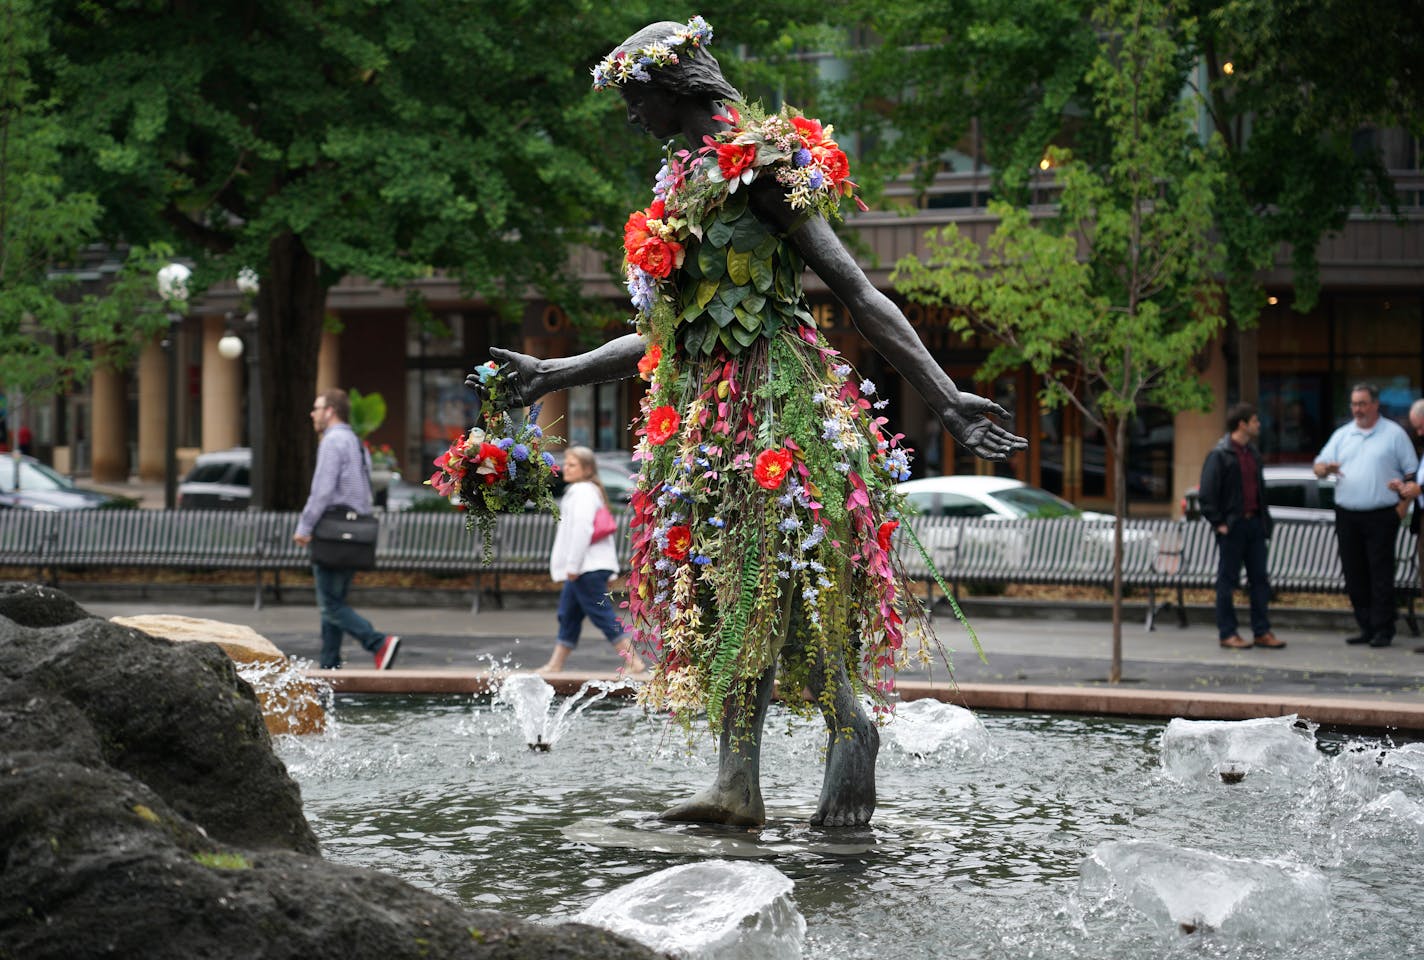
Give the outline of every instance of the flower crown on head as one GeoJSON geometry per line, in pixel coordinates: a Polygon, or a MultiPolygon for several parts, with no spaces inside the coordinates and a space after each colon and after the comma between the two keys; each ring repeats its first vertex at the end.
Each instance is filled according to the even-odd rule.
{"type": "Polygon", "coordinates": [[[711,43],[713,36],[713,29],[702,16],[696,15],[691,18],[685,26],[677,28],[671,35],[661,40],[650,43],[635,51],[617,51],[608,55],[592,69],[594,90],[602,90],[610,86],[618,86],[633,78],[645,83],[651,80],[650,67],[659,68],[680,63],[679,50],[691,55],[696,49],[711,43]]]}

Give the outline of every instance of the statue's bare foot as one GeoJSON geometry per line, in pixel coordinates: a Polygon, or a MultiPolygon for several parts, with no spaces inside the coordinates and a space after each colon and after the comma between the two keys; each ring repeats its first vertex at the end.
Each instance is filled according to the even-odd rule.
{"type": "Polygon", "coordinates": [[[663,812],[659,818],[665,821],[719,824],[733,826],[762,826],[766,821],[764,804],[759,793],[752,795],[743,790],[727,789],[714,785],[663,812]]]}
{"type": "Polygon", "coordinates": [[[837,737],[833,732],[829,742],[822,790],[818,808],[810,821],[813,826],[832,827],[847,827],[864,826],[870,822],[876,805],[875,770],[879,741],[879,731],[871,722],[862,715],[837,737]]]}

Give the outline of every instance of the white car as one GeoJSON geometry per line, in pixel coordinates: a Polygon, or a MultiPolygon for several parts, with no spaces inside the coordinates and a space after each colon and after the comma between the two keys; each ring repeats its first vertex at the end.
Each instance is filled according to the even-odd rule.
{"type": "MultiPolygon", "coordinates": [[[[1110,514],[1082,510],[1052,493],[1011,478],[975,475],[954,475],[919,479],[898,484],[895,489],[906,497],[909,504],[923,517],[1012,521],[1030,519],[1071,519],[1083,522],[1085,545],[1100,549],[1111,549],[1114,517],[1110,514]]],[[[1011,568],[1021,566],[1027,559],[1029,544],[1021,531],[1009,530],[998,532],[976,525],[960,534],[947,528],[932,528],[923,544],[941,571],[954,567],[955,552],[963,546],[987,547],[1001,554],[1002,563],[1011,568]]],[[[1124,530],[1125,543],[1129,544],[1148,535],[1141,531],[1124,530]]]]}
{"type": "Polygon", "coordinates": [[[1096,522],[1113,520],[1111,515],[1081,510],[1060,497],[1012,478],[974,475],[952,475],[911,480],[897,485],[896,489],[924,516],[947,517],[992,517],[1008,519],[1072,517],[1096,522]]]}

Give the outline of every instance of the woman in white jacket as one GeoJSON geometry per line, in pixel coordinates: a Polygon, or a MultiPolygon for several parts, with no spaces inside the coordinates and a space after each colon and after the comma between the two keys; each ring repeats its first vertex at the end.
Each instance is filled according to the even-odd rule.
{"type": "Polygon", "coordinates": [[[628,673],[641,673],[646,668],[632,650],[631,641],[614,611],[613,601],[608,591],[608,584],[619,568],[613,534],[593,541],[594,520],[599,508],[608,506],[607,495],[599,478],[595,456],[588,447],[574,446],[565,451],[562,470],[567,487],[560,504],[560,517],[550,560],[550,575],[553,580],[563,584],[558,610],[559,634],[550,660],[536,671],[542,674],[561,672],[571,652],[577,645],[585,615],[603,633],[625,661],[628,673]]]}

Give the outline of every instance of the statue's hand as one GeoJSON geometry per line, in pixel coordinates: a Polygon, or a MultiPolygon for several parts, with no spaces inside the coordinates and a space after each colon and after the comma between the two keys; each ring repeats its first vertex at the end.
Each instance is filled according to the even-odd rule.
{"type": "Polygon", "coordinates": [[[1002,460],[1027,447],[1029,442],[989,419],[989,415],[1009,419],[1009,412],[993,401],[972,393],[960,392],[956,403],[942,412],[940,418],[945,427],[958,443],[981,458],[991,460],[1002,460]]]}
{"type": "MultiPolygon", "coordinates": [[[[533,356],[495,347],[490,349],[490,354],[495,361],[506,366],[504,373],[501,406],[528,406],[547,392],[543,385],[544,376],[540,371],[540,360],[533,356]]],[[[465,378],[464,385],[484,398],[486,394],[485,385],[477,369],[465,378]]]]}

